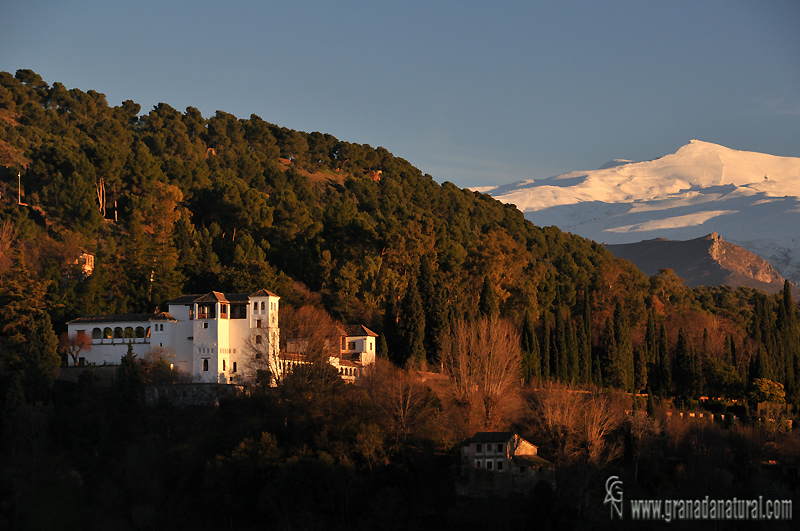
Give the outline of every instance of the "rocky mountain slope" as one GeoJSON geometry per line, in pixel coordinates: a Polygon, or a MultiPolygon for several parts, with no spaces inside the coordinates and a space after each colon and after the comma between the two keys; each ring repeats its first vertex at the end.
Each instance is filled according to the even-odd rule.
{"type": "Polygon", "coordinates": [[[708,142],[693,140],[675,153],[651,161],[637,162],[615,160],[597,170],[572,172],[545,179],[520,181],[504,186],[480,189],[504,202],[514,204],[532,221],[541,226],[555,225],[564,230],[608,244],[623,244],[658,238],[689,241],[716,231],[726,241],[740,246],[770,262],[781,275],[795,282],[800,282],[800,158],[786,157],[736,150],[708,142]]]}
{"type": "Polygon", "coordinates": [[[649,276],[656,275],[662,267],[671,269],[691,287],[707,285],[711,286],[718,285],[745,286],[771,293],[778,293],[784,286],[784,278],[765,260],[741,247],[722,240],[717,232],[707,236],[686,241],[659,239],[647,240],[635,243],[609,245],[605,246],[617,257],[629,260],[649,276]]]}

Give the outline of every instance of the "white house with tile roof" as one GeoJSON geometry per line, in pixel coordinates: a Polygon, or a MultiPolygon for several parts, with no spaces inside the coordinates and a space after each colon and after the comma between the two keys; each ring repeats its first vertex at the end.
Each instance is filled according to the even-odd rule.
{"type": "MultiPolygon", "coordinates": [[[[135,354],[141,357],[153,347],[161,347],[173,353],[171,361],[174,368],[192,376],[197,382],[216,383],[239,383],[253,376],[254,367],[268,368],[273,374],[280,374],[299,364],[306,363],[305,356],[280,352],[279,296],[263,289],[253,293],[222,293],[213,291],[202,295],[184,295],[168,302],[168,311],[154,314],[136,314],[89,316],[77,318],[67,323],[69,336],[81,334],[91,338],[92,348],[82,352],[78,363],[90,365],[117,364],[131,345],[135,354]],[[254,362],[255,356],[262,360],[254,362]]],[[[375,333],[360,325],[341,327],[341,352],[339,356],[331,356],[330,362],[344,378],[351,381],[362,374],[362,368],[375,362],[375,333]]]]}

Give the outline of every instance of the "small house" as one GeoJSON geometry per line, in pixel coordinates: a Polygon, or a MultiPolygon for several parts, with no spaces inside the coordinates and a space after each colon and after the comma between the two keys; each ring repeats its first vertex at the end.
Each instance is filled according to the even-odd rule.
{"type": "Polygon", "coordinates": [[[540,480],[552,481],[554,469],[552,464],[538,455],[538,447],[524,439],[517,434],[510,432],[478,432],[472,437],[464,441],[461,447],[461,476],[457,487],[460,494],[468,496],[493,495],[507,495],[513,492],[525,493],[540,480]]]}

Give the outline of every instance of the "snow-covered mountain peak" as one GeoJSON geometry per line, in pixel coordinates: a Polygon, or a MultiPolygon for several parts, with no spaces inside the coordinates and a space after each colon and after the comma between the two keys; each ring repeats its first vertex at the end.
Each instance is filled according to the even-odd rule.
{"type": "Polygon", "coordinates": [[[786,277],[800,282],[800,158],[775,156],[761,153],[736,150],[705,141],[693,140],[675,152],[653,160],[637,162],[615,160],[596,170],[570,172],[545,179],[520,181],[486,191],[503,202],[515,204],[536,225],[554,225],[600,242],[627,243],[653,238],[692,239],[717,231],[724,238],[768,259],[786,277]]]}

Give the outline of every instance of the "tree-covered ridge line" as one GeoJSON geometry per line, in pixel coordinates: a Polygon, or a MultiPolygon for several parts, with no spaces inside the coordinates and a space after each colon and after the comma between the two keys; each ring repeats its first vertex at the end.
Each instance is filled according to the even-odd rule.
{"type": "Polygon", "coordinates": [[[346,322],[362,322],[381,335],[381,352],[397,363],[437,364],[444,339],[453,322],[496,311],[520,330],[523,343],[522,372],[528,381],[548,379],[691,397],[718,391],[742,395],[757,376],[784,383],[788,398],[796,402],[800,359],[796,305],[746,289],[714,288],[689,289],[667,271],[649,279],[627,262],[617,260],[600,245],[552,227],[535,227],[516,208],[448,183],[440,184],[383,148],[345,142],[323,133],[303,133],[274,125],[255,115],[243,120],[220,110],[208,119],[192,106],[181,112],[161,103],[145,114],[130,100],[112,108],[101,93],[50,85],[29,69],[0,74],[0,221],[13,235],[0,262],[3,280],[22,274],[45,289],[42,301],[57,331],[77,315],[150,311],[179,294],[268,288],[291,302],[309,302],[319,293],[327,311],[346,322]],[[94,274],[83,279],[74,261],[83,249],[96,255],[94,274]],[[18,172],[21,176],[24,207],[16,203],[18,172]]]}

